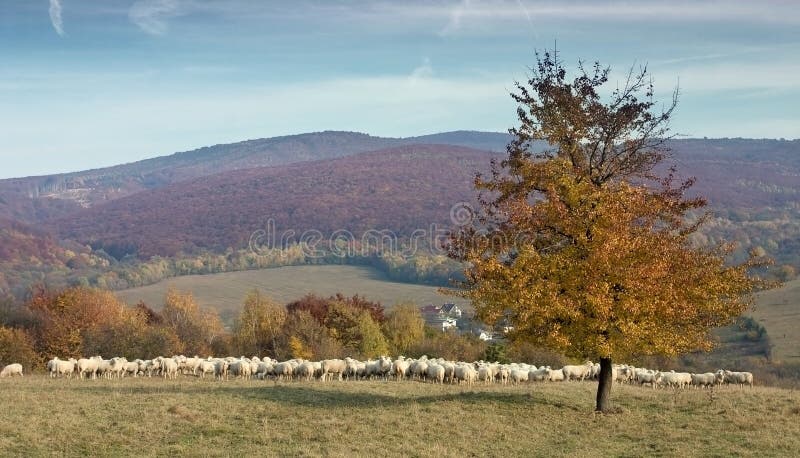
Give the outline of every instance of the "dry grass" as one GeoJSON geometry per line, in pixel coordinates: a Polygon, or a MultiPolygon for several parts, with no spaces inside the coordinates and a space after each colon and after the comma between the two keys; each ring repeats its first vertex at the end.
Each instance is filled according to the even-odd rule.
{"type": "Polygon", "coordinates": [[[422,305],[430,303],[456,302],[461,305],[465,304],[465,300],[439,294],[436,287],[389,281],[379,270],[361,266],[312,265],[308,266],[295,266],[207,275],[184,276],[170,279],[151,285],[117,292],[118,296],[131,305],[141,300],[159,310],[162,305],[165,294],[170,287],[192,292],[200,305],[217,310],[224,321],[228,322],[239,313],[244,298],[250,289],[257,288],[279,302],[286,303],[310,293],[327,296],[340,292],[346,295],[359,294],[388,306],[404,301],[410,301],[422,305]]]}
{"type": "Polygon", "coordinates": [[[795,456],[800,447],[800,394],[796,391],[759,387],[751,389],[727,388],[710,393],[702,390],[673,391],[615,385],[613,396],[620,413],[613,415],[592,414],[595,383],[536,384],[517,387],[476,387],[440,386],[409,382],[280,383],[254,381],[218,382],[185,378],[174,382],[152,379],[127,379],[119,381],[51,380],[39,375],[21,379],[0,381],[0,441],[1,454],[27,456],[56,455],[128,456],[132,455],[255,456],[503,456],[675,456],[722,455],[795,456]]]}
{"type": "Polygon", "coordinates": [[[773,359],[793,363],[800,363],[800,278],[785,284],[783,288],[762,292],[757,295],[756,308],[751,314],[765,327],[773,345],[772,355],[773,359]]]}

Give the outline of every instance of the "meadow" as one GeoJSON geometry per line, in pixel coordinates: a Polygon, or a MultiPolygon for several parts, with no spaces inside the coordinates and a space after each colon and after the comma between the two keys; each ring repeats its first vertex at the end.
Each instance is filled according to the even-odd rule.
{"type": "Polygon", "coordinates": [[[766,387],[745,388],[728,387],[712,390],[674,390],[615,385],[612,394],[618,413],[607,415],[593,413],[595,382],[546,383],[515,386],[464,386],[392,381],[334,382],[218,381],[182,378],[173,382],[160,379],[84,380],[51,379],[41,374],[0,382],[0,449],[3,455],[26,456],[168,456],[230,456],[250,453],[257,456],[556,456],[795,456],[800,447],[800,392],[766,387]]]}
{"type": "Polygon", "coordinates": [[[141,300],[156,309],[161,309],[166,292],[172,287],[192,293],[200,306],[216,309],[224,321],[229,322],[239,313],[244,298],[249,291],[256,288],[280,303],[287,303],[310,293],[326,297],[338,293],[350,296],[358,294],[388,307],[403,301],[410,301],[420,305],[450,302],[465,306],[466,300],[438,293],[438,287],[390,281],[379,271],[370,267],[339,265],[304,265],[206,275],[182,276],[162,281],[152,285],[120,291],[116,295],[129,304],[134,304],[141,300]]]}
{"type": "MultiPolygon", "coordinates": [[[[186,276],[169,279],[152,285],[120,291],[116,294],[130,305],[141,300],[159,310],[169,287],[191,292],[201,306],[216,309],[225,323],[230,323],[239,313],[243,299],[249,290],[257,288],[279,302],[286,303],[310,293],[326,296],[340,292],[346,295],[360,294],[371,300],[379,301],[387,308],[399,302],[410,301],[420,305],[432,303],[454,302],[463,307],[469,307],[465,300],[455,297],[442,295],[436,287],[389,281],[380,271],[369,267],[336,265],[306,265],[207,275],[186,276]]],[[[772,346],[772,358],[777,361],[800,364],[800,278],[787,283],[782,288],[763,292],[757,295],[754,309],[748,313],[766,327],[772,346]]]]}

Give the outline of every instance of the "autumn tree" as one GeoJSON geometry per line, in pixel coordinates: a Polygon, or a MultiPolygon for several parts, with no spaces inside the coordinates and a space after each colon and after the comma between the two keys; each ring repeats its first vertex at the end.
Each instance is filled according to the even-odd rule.
{"type": "Polygon", "coordinates": [[[671,171],[658,178],[655,168],[667,154],[668,123],[677,100],[677,90],[670,104],[658,110],[653,97],[653,87],[646,68],[633,72],[614,91],[605,91],[610,69],[596,64],[588,70],[580,63],[575,78],[570,80],[556,53],[539,54],[527,84],[519,83],[512,96],[518,104],[519,127],[509,130],[513,136],[506,159],[492,164],[491,176],[475,178],[481,204],[477,219],[452,235],[450,256],[467,262],[466,279],[458,293],[472,300],[479,318],[488,323],[506,321],[514,327],[510,338],[554,349],[576,358],[599,358],[600,370],[596,409],[608,412],[612,375],[612,361],[640,354],[674,355],[695,350],[708,350],[712,345],[710,329],[730,323],[748,307],[757,281],[747,274],[759,261],[753,258],[738,266],[725,262],[733,248],[728,244],[698,248],[688,241],[705,219],[687,222],[687,212],[704,207],[703,199],[683,197],[692,181],[676,184],[671,171]]]}
{"type": "Polygon", "coordinates": [[[292,339],[297,339],[312,356],[308,358],[323,359],[340,358],[344,353],[344,349],[341,343],[333,337],[328,330],[307,311],[302,310],[289,313],[283,328],[283,334],[279,346],[280,355],[293,354],[292,339]]]}
{"type": "Polygon", "coordinates": [[[74,287],[55,292],[43,290],[36,291],[25,306],[34,317],[33,332],[38,352],[47,357],[80,357],[84,355],[84,341],[87,333],[121,321],[125,313],[125,306],[112,292],[82,287],[74,287]]]}
{"type": "Polygon", "coordinates": [[[25,369],[29,370],[37,364],[39,359],[34,347],[34,342],[30,335],[23,329],[17,329],[0,326],[0,367],[12,363],[21,363],[25,369]]]}
{"type": "Polygon", "coordinates": [[[287,317],[286,307],[275,302],[256,289],[250,292],[245,299],[243,307],[239,317],[234,324],[233,335],[234,346],[240,354],[253,355],[267,355],[277,359],[279,355],[278,343],[287,317]]]}
{"type": "Polygon", "coordinates": [[[225,331],[217,314],[211,311],[202,310],[190,293],[183,293],[171,288],[166,294],[163,308],[161,314],[164,326],[173,331],[183,344],[182,352],[194,355],[201,355],[208,354],[221,346],[217,344],[225,339],[225,331]]]}
{"type": "Polygon", "coordinates": [[[382,327],[385,335],[393,351],[397,354],[406,354],[413,344],[423,339],[425,322],[418,307],[412,303],[402,303],[395,305],[387,315],[382,327]]]}

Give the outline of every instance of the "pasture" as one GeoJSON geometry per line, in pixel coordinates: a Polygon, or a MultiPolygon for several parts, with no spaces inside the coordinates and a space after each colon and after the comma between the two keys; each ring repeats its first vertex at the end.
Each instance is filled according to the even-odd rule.
{"type": "MultiPolygon", "coordinates": [[[[116,294],[130,305],[141,300],[157,309],[161,307],[164,296],[170,287],[191,292],[201,306],[216,309],[225,323],[231,323],[239,312],[243,300],[248,291],[257,288],[282,304],[311,293],[326,296],[340,292],[347,295],[359,294],[379,302],[388,307],[402,301],[411,301],[421,305],[432,303],[455,302],[462,306],[468,306],[465,300],[440,294],[436,287],[389,281],[379,270],[361,266],[308,265],[217,274],[177,277],[147,286],[120,291],[116,294]]],[[[788,282],[783,288],[757,294],[755,310],[747,313],[755,317],[765,327],[773,345],[772,356],[774,360],[792,363],[800,362],[800,279],[788,282]]],[[[724,347],[733,349],[729,342],[724,347]]],[[[736,352],[747,351],[737,347],[736,352]]]]}
{"type": "Polygon", "coordinates": [[[420,305],[454,302],[460,305],[467,304],[463,299],[439,294],[437,287],[389,281],[380,271],[369,267],[340,265],[306,265],[205,275],[182,276],[162,281],[152,285],[124,290],[117,293],[118,297],[129,304],[134,304],[141,300],[157,309],[161,308],[165,294],[172,287],[192,293],[201,306],[217,310],[224,322],[228,323],[237,316],[248,291],[257,288],[280,303],[287,303],[311,292],[326,297],[340,292],[348,296],[358,294],[389,307],[399,302],[410,301],[420,305]]]}
{"type": "Polygon", "coordinates": [[[727,387],[713,390],[674,390],[615,385],[611,395],[620,412],[612,415],[593,414],[595,382],[572,382],[501,386],[465,386],[393,381],[335,382],[218,381],[183,378],[169,382],[159,378],[127,378],[120,380],[51,379],[40,374],[18,379],[0,379],[0,448],[4,455],[31,456],[109,456],[152,455],[227,456],[247,454],[258,456],[497,456],[698,456],[795,456],[800,447],[800,395],[797,391],[762,387],[749,388],[727,387]]]}
{"type": "Polygon", "coordinates": [[[750,314],[755,318],[765,327],[773,345],[772,354],[773,359],[793,363],[800,363],[800,278],[786,283],[782,288],[762,292],[757,295],[756,307],[750,314]]]}

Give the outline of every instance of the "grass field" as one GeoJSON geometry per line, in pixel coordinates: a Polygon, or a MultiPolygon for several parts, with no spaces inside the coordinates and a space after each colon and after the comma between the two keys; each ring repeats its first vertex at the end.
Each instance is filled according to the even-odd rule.
{"type": "Polygon", "coordinates": [[[612,395],[620,413],[609,415],[593,414],[594,382],[553,383],[518,386],[467,387],[406,382],[290,382],[236,381],[136,379],[87,381],[52,379],[36,374],[19,380],[0,379],[0,450],[3,455],[34,456],[104,456],[159,455],[226,456],[243,455],[266,456],[670,456],[795,456],[800,448],[800,392],[762,387],[740,389],[731,387],[713,391],[699,390],[674,391],[615,385],[612,395]]]}
{"type": "Polygon", "coordinates": [[[782,288],[759,293],[755,310],[751,313],[766,329],[771,341],[774,346],[772,352],[773,359],[782,361],[800,363],[800,278],[785,284],[782,288]]]}
{"type": "Polygon", "coordinates": [[[200,305],[218,310],[223,321],[230,322],[238,313],[248,291],[257,288],[279,302],[286,303],[310,293],[327,296],[340,292],[346,295],[359,294],[389,307],[401,301],[411,301],[420,305],[453,302],[463,306],[466,302],[458,298],[439,294],[436,287],[389,281],[379,270],[360,266],[311,265],[307,266],[295,266],[208,275],[185,276],[169,279],[152,285],[120,291],[118,296],[131,305],[141,300],[157,309],[161,307],[165,294],[170,287],[192,292],[200,305]]]}
{"type": "MultiPolygon", "coordinates": [[[[249,290],[258,288],[280,302],[285,303],[312,292],[325,296],[341,292],[348,295],[359,294],[388,306],[401,301],[409,300],[421,305],[432,303],[438,304],[449,301],[465,306],[466,302],[458,298],[439,294],[436,287],[395,282],[389,280],[377,270],[368,267],[354,266],[293,266],[279,268],[208,275],[178,277],[147,286],[117,292],[120,297],[131,305],[141,300],[156,308],[160,308],[165,294],[170,287],[192,292],[202,306],[217,309],[225,322],[230,323],[240,310],[243,299],[249,290]]],[[[783,288],[760,293],[757,297],[755,310],[749,313],[765,326],[773,346],[773,359],[789,362],[800,362],[800,279],[787,283],[783,288]]]]}

